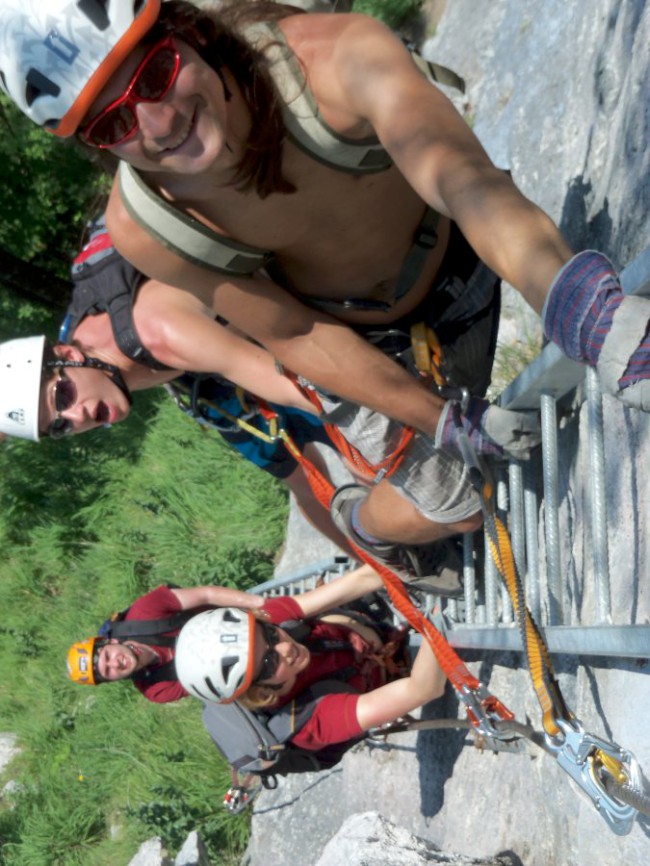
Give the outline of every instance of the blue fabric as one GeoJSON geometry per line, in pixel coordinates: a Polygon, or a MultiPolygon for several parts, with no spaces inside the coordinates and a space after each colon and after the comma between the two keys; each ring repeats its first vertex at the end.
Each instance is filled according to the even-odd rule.
{"type": "MultiPolygon", "coordinates": [[[[223,439],[247,460],[277,478],[286,478],[296,469],[297,463],[281,441],[267,442],[229,422],[226,418],[203,404],[202,414],[214,423],[223,439]]],[[[269,404],[279,417],[279,422],[290,434],[300,449],[311,441],[332,446],[331,442],[321,422],[316,416],[300,410],[269,404]]],[[[230,382],[214,377],[201,379],[199,395],[203,398],[212,401],[237,418],[243,418],[257,429],[268,433],[266,421],[256,412],[249,417],[238,399],[235,386],[230,382]]],[[[185,384],[191,384],[194,377],[187,375],[182,378],[185,384]]],[[[254,409],[254,399],[246,395],[252,409],[254,409]]]]}

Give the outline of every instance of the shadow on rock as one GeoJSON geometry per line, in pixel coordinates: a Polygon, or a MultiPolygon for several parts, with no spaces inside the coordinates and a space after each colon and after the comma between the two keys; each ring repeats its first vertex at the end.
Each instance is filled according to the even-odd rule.
{"type": "Polygon", "coordinates": [[[612,242],[613,224],[609,211],[609,206],[606,198],[601,210],[590,218],[587,217],[589,203],[593,188],[591,182],[578,175],[570,181],[564,203],[559,226],[562,233],[576,250],[588,248],[592,249],[609,250],[612,242]]]}
{"type": "MultiPolygon", "coordinates": [[[[435,816],[442,808],[444,801],[444,784],[453,774],[454,765],[464,746],[467,735],[467,730],[449,729],[421,732],[417,738],[416,751],[418,760],[421,803],[421,814],[428,818],[435,816]]],[[[421,719],[428,719],[456,718],[458,714],[458,701],[452,689],[448,688],[443,697],[429,704],[423,709],[421,719]]]]}

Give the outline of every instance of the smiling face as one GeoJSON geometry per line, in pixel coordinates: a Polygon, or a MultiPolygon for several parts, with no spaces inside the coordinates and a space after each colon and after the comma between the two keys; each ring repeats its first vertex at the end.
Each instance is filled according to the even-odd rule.
{"type": "MultiPolygon", "coordinates": [[[[156,101],[131,100],[128,104],[137,121],[137,129],[130,137],[110,148],[111,152],[140,170],[152,172],[171,172],[183,174],[198,174],[212,167],[217,159],[227,167],[234,161],[227,145],[227,109],[224,88],[219,76],[189,45],[177,39],[172,43],[178,54],[179,63],[177,75],[170,88],[156,101]]],[[[81,127],[82,139],[84,126],[87,130],[100,113],[121,97],[131,85],[131,95],[139,90],[133,79],[141,68],[152,46],[140,46],[131,54],[91,106],[81,127]]]]}
{"type": "Polygon", "coordinates": [[[96,665],[97,671],[102,680],[109,681],[118,681],[131,676],[157,659],[155,651],[148,646],[132,641],[121,643],[116,639],[112,639],[99,650],[96,665]]]}
{"type": "Polygon", "coordinates": [[[261,686],[280,686],[278,692],[283,693],[290,691],[297,675],[306,669],[310,661],[310,652],[304,645],[296,642],[284,629],[274,626],[257,623],[256,628],[254,676],[254,684],[261,686]]]}

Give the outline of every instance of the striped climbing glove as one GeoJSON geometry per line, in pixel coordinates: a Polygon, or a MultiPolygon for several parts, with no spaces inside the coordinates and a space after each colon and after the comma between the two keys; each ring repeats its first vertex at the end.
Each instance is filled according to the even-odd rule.
{"type": "MultiPolygon", "coordinates": [[[[464,429],[476,453],[482,455],[520,459],[528,459],[533,448],[541,443],[541,430],[538,414],[534,412],[522,412],[503,409],[477,397],[470,397],[466,410],[460,417],[464,429]]],[[[459,432],[454,419],[454,401],[447,401],[443,409],[436,430],[435,447],[462,452],[459,443],[459,432]]]]}
{"type": "Polygon", "coordinates": [[[603,391],[616,397],[627,405],[650,412],[650,299],[623,295],[619,279],[610,261],[603,255],[594,251],[585,251],[576,255],[561,269],[550,288],[542,314],[545,335],[558,345],[569,358],[588,364],[596,368],[603,391]]]}

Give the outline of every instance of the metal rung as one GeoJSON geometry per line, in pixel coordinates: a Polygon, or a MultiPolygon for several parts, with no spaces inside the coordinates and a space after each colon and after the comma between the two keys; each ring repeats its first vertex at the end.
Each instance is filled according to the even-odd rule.
{"type": "MultiPolygon", "coordinates": [[[[634,625],[612,626],[598,625],[596,626],[562,626],[548,627],[543,630],[551,653],[582,655],[650,659],[650,625],[634,625]]],[[[520,633],[515,626],[485,627],[475,626],[470,628],[460,624],[448,630],[446,637],[449,643],[455,648],[522,652],[523,648],[520,633]]],[[[420,635],[413,635],[413,646],[420,642],[420,635]]]]}
{"type": "MultiPolygon", "coordinates": [[[[583,381],[586,367],[565,357],[556,345],[548,343],[532,363],[503,391],[497,401],[501,407],[515,410],[538,409],[541,393],[550,394],[558,401],[583,381]]],[[[625,293],[632,295],[650,295],[650,246],[622,271],[621,283],[625,293]]]]}
{"type": "Polygon", "coordinates": [[[349,568],[349,559],[344,556],[337,556],[312,563],[300,569],[281,576],[253,587],[250,591],[259,594],[275,594],[275,590],[288,589],[294,585],[298,586],[302,582],[310,578],[319,576],[324,573],[326,579],[342,574],[349,568]]]}

